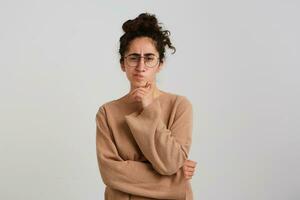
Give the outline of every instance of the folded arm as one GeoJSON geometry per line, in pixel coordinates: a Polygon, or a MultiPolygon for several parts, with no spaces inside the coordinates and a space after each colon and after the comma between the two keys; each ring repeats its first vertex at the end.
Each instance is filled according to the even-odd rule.
{"type": "Polygon", "coordinates": [[[174,107],[176,109],[173,122],[169,130],[161,119],[161,107],[158,99],[155,99],[152,103],[145,107],[141,113],[135,112],[125,116],[126,121],[130,129],[132,134],[144,155],[149,160],[156,171],[163,175],[171,175],[177,173],[184,164],[185,160],[187,160],[191,144],[192,130],[192,106],[189,100],[183,96],[179,96],[175,102],[174,107]]]}
{"type": "Polygon", "coordinates": [[[141,162],[129,160],[123,160],[119,155],[111,132],[107,123],[106,115],[104,106],[100,108],[96,116],[96,146],[98,165],[103,182],[108,186],[113,188],[130,194],[152,198],[163,199],[177,199],[185,197],[186,181],[184,178],[183,170],[180,170],[175,174],[171,176],[164,176],[158,173],[153,168],[150,163],[141,162]]]}

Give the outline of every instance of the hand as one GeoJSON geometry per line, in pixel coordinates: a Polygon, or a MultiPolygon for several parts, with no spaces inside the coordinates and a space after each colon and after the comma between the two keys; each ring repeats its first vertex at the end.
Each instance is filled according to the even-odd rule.
{"type": "Polygon", "coordinates": [[[130,93],[131,97],[137,101],[142,103],[143,108],[150,104],[151,104],[154,99],[153,94],[153,90],[152,83],[148,81],[144,87],[140,87],[136,88],[130,93]]]}
{"type": "Polygon", "coordinates": [[[190,160],[186,160],[183,167],[184,175],[185,178],[189,180],[190,179],[191,179],[194,174],[195,169],[197,162],[190,160]]]}

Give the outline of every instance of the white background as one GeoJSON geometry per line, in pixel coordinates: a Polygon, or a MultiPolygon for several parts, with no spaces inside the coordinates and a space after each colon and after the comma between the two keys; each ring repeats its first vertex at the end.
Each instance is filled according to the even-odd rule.
{"type": "Polygon", "coordinates": [[[0,104],[0,164],[0,199],[7,200],[88,200],[103,199],[104,186],[100,177],[96,160],[95,137],[95,115],[100,105],[107,101],[120,97],[129,91],[129,84],[119,65],[118,45],[122,23],[145,11],[156,14],[158,18],[171,33],[171,39],[178,51],[172,56],[168,50],[166,65],[157,78],[159,89],[187,96],[194,105],[194,122],[193,143],[189,158],[198,162],[197,169],[192,181],[195,200],[300,200],[300,130],[299,126],[300,116],[299,104],[300,100],[299,78],[300,28],[300,2],[295,0],[281,1],[277,0],[243,1],[234,0],[180,1],[125,1],[53,0],[42,1],[0,0],[0,89],[1,93],[0,104]]]}

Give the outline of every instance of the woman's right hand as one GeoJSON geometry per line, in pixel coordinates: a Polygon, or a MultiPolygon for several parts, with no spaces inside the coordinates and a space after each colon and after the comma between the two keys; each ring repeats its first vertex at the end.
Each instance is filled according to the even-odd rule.
{"type": "Polygon", "coordinates": [[[184,173],[184,177],[187,179],[191,179],[194,174],[194,173],[196,166],[197,162],[190,160],[186,160],[184,163],[183,169],[184,173]]]}

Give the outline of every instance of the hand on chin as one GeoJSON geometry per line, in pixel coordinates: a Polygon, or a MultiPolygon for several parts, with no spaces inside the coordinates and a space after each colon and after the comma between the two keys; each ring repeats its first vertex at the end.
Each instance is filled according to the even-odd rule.
{"type": "Polygon", "coordinates": [[[141,103],[143,108],[150,104],[154,100],[153,93],[153,88],[154,90],[153,84],[149,81],[144,82],[146,83],[142,83],[138,85],[134,85],[134,89],[129,93],[129,96],[136,101],[141,103]]]}

